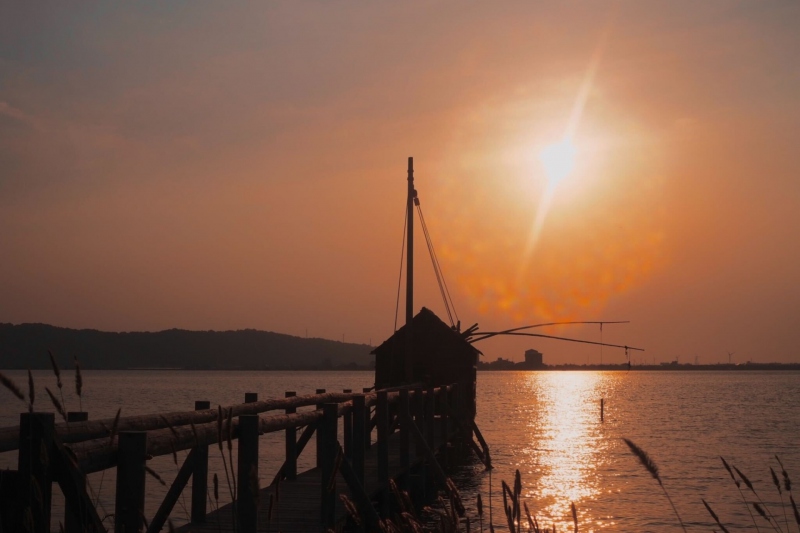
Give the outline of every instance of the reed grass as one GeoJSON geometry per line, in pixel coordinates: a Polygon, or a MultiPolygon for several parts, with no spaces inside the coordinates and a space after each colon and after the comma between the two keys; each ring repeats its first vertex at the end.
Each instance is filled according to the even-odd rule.
{"type": "Polygon", "coordinates": [[[647,452],[628,439],[622,438],[630,450],[638,459],[642,465],[658,483],[671,506],[684,532],[687,531],[680,515],[663,483],[659,473],[659,469],[651,457],[647,453],[647,452]]]}
{"type": "Polygon", "coordinates": [[[712,509],[708,503],[702,498],[702,502],[710,514],[722,531],[724,533],[730,533],[727,529],[721,522],[717,515],[712,509]]]}
{"type": "Polygon", "coordinates": [[[64,408],[62,404],[56,396],[52,392],[48,387],[45,387],[45,390],[49,397],[53,405],[56,410],[61,416],[65,422],[68,422],[67,416],[64,408]]]}
{"type": "Polygon", "coordinates": [[[28,388],[29,408],[29,412],[33,413],[33,407],[35,399],[35,392],[34,381],[30,369],[27,370],[28,376],[28,388]]]}
{"type": "MultiPolygon", "coordinates": [[[[53,357],[52,351],[48,350],[48,354],[52,369],[55,376],[56,377],[57,387],[59,390],[59,394],[62,405],[66,405],[64,400],[63,391],[63,384],[61,378],[61,373],[57,363],[54,356],[53,357]]],[[[67,416],[64,416],[65,421],[67,416]]]]}
{"type": "Polygon", "coordinates": [[[75,372],[75,390],[78,397],[79,403],[79,411],[83,411],[82,406],[82,398],[83,380],[80,367],[79,361],[76,355],[74,358],[75,372]]]}
{"type": "Polygon", "coordinates": [[[25,395],[21,389],[9,378],[0,372],[0,383],[16,397],[23,402],[25,399],[25,395]]]}

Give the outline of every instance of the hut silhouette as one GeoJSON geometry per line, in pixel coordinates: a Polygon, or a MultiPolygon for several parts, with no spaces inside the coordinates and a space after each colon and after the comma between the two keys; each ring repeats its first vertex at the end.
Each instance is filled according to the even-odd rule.
{"type": "MultiPolygon", "coordinates": [[[[480,353],[467,339],[464,334],[449,326],[428,309],[423,307],[411,322],[413,333],[411,355],[411,383],[437,387],[458,383],[462,394],[466,394],[471,417],[475,416],[475,386],[478,357],[480,353]]],[[[378,389],[410,384],[405,372],[406,339],[407,325],[404,325],[372,352],[376,357],[375,385],[378,389]]]]}

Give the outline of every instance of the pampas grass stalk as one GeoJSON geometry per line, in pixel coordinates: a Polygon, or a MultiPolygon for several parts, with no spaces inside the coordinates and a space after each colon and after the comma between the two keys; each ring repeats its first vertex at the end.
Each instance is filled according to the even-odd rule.
{"type": "Polygon", "coordinates": [[[716,513],[712,509],[708,503],[703,499],[701,500],[705,507],[708,511],[717,524],[721,529],[723,533],[730,533],[727,529],[720,521],[716,513]]]}
{"type": "Polygon", "coordinates": [[[82,395],[83,381],[79,362],[77,356],[74,357],[75,371],[75,388],[79,401],[79,411],[82,411],[82,395]]]}
{"type": "Polygon", "coordinates": [[[29,408],[29,412],[33,413],[33,406],[35,399],[35,393],[34,382],[30,368],[27,372],[28,374],[28,388],[29,408]]]}
{"type": "Polygon", "coordinates": [[[800,512],[798,512],[798,508],[794,500],[792,495],[790,493],[790,502],[793,509],[794,516],[799,529],[800,531],[800,512]]]}
{"type": "Polygon", "coordinates": [[[57,364],[55,358],[52,353],[52,351],[48,350],[49,359],[57,382],[57,386],[59,390],[60,399],[62,405],[66,405],[63,394],[63,384],[61,378],[61,374],[60,369],[57,364]]]}
{"type": "Polygon", "coordinates": [[[159,482],[162,486],[166,486],[166,483],[158,473],[154,470],[148,466],[145,466],[145,471],[151,476],[159,482]]]}
{"type": "Polygon", "coordinates": [[[761,497],[755,489],[752,483],[737,467],[733,466],[733,468],[737,473],[745,484],[758,499],[758,507],[755,501],[753,505],[757,512],[761,515],[776,529],[777,522],[769,509],[761,497]]]}
{"type": "Polygon", "coordinates": [[[25,396],[21,389],[9,378],[0,372],[0,383],[15,396],[20,400],[24,401],[25,396]]]}
{"type": "Polygon", "coordinates": [[[769,468],[771,476],[773,483],[778,491],[781,502],[781,507],[783,511],[784,520],[788,533],[789,529],[788,518],[786,512],[786,507],[783,498],[783,492],[781,488],[781,484],[779,480],[777,475],[771,465],[769,468]]]}
{"type": "Polygon", "coordinates": [[[725,469],[726,469],[736,486],[741,498],[751,517],[751,520],[758,533],[760,530],[750,507],[747,503],[746,499],[742,490],[740,481],[736,478],[731,467],[724,458],[725,457],[719,456],[722,462],[725,469]]]}
{"type": "Polygon", "coordinates": [[[50,398],[56,410],[62,417],[65,421],[68,421],[66,413],[63,406],[57,397],[52,393],[48,387],[44,387],[46,392],[50,398]]]}
{"type": "Polygon", "coordinates": [[[623,438],[623,440],[629,448],[632,453],[637,457],[642,465],[658,483],[670,504],[684,532],[687,531],[677,510],[660,477],[659,471],[657,466],[650,456],[641,448],[634,443],[630,439],[623,438]]]}

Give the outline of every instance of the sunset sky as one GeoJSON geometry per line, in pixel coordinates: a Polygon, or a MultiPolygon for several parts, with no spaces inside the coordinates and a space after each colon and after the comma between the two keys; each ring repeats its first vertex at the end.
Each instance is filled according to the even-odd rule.
{"type": "MultiPolygon", "coordinates": [[[[636,360],[714,363],[723,360],[800,362],[800,2],[710,1],[623,2],[208,2],[70,3],[4,2],[0,13],[0,322],[32,322],[115,331],[250,328],[376,344],[393,332],[406,188],[406,159],[413,155],[422,207],[461,321],[489,330],[554,320],[630,320],[631,324],[605,327],[602,340],[645,348],[636,360]],[[568,134],[575,149],[574,170],[550,190],[539,153],[568,134]]],[[[480,344],[487,358],[521,358],[526,347],[544,351],[546,362],[599,362],[600,348],[532,339],[505,339],[480,344]]],[[[445,317],[423,241],[417,240],[416,301],[445,317]]],[[[597,326],[549,329],[547,333],[600,341],[597,326]]],[[[604,349],[604,362],[623,362],[623,351],[604,349]]]]}

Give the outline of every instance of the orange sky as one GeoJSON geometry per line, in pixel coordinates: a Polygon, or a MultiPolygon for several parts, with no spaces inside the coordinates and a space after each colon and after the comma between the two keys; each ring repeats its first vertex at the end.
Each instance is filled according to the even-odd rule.
{"type": "MultiPolygon", "coordinates": [[[[406,157],[414,156],[423,209],[461,320],[488,330],[557,319],[632,320],[630,325],[606,327],[603,340],[645,347],[634,359],[718,362],[734,351],[734,361],[800,361],[800,97],[800,5],[793,2],[464,2],[344,3],[290,2],[225,4],[187,2],[35,7],[6,2],[0,13],[0,321],[120,330],[256,328],[375,344],[392,333],[403,218],[406,157]],[[555,190],[538,242],[526,262],[524,252],[547,181],[538,159],[539,150],[562,137],[591,64],[595,67],[574,136],[576,168],[555,190]]],[[[543,350],[546,362],[597,362],[599,348],[515,338],[483,344],[487,358],[520,358],[528,346],[543,350]]],[[[416,303],[444,315],[423,243],[419,241],[416,303]]],[[[600,340],[595,327],[549,330],[553,333],[600,340]]],[[[605,349],[604,361],[624,361],[623,352],[605,349]]]]}

